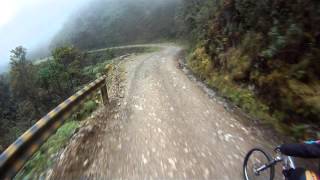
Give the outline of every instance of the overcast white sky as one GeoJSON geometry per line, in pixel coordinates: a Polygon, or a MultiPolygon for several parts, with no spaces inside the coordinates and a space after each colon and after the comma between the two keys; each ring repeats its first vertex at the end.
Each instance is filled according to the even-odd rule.
{"type": "Polygon", "coordinates": [[[59,30],[70,15],[74,13],[78,9],[90,2],[92,0],[0,0],[0,67],[9,62],[9,51],[17,46],[22,45],[29,49],[31,49],[39,44],[44,43],[54,35],[59,30]]]}

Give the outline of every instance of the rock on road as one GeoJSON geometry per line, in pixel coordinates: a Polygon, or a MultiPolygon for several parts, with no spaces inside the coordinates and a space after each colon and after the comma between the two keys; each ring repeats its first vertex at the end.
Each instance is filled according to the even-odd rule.
{"type": "Polygon", "coordinates": [[[121,110],[117,118],[118,128],[110,133],[106,133],[102,143],[102,149],[86,174],[94,179],[216,179],[227,180],[242,179],[242,164],[245,153],[254,146],[264,146],[266,141],[258,134],[253,132],[239,121],[239,117],[228,111],[224,107],[218,100],[212,99],[194,81],[190,80],[186,74],[177,67],[177,58],[182,49],[176,45],[163,45],[160,51],[137,56],[125,62],[126,77],[124,98],[121,103],[121,110]]]}

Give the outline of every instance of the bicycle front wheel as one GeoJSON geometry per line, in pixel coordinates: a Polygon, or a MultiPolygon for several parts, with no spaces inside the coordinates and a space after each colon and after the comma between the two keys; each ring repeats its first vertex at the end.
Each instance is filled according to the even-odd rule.
{"type": "Polygon", "coordinates": [[[274,178],[275,170],[274,166],[272,166],[260,172],[257,172],[256,170],[266,164],[271,161],[271,159],[269,155],[264,151],[258,148],[254,148],[248,152],[244,160],[243,169],[244,180],[273,180],[274,178]]]}

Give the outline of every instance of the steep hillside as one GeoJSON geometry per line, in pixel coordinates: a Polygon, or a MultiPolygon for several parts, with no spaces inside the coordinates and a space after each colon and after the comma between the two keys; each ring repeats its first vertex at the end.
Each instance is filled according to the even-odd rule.
{"type": "Polygon", "coordinates": [[[320,116],[320,65],[319,61],[320,55],[320,2],[313,0],[296,0],[292,1],[274,0],[185,0],[179,18],[183,25],[182,32],[190,37],[191,41],[196,44],[188,61],[189,66],[197,75],[211,86],[218,89],[222,94],[253,115],[273,124],[279,130],[292,133],[297,137],[315,137],[320,126],[319,122],[320,116]]]}
{"type": "Polygon", "coordinates": [[[125,44],[148,42],[161,39],[167,39],[175,36],[175,11],[181,1],[177,0],[151,1],[149,0],[136,0],[138,1],[126,0],[117,1],[115,0],[95,0],[92,4],[81,11],[67,22],[63,28],[54,39],[52,43],[53,47],[62,45],[63,44],[72,44],[81,49],[89,49],[106,47],[125,44]]]}

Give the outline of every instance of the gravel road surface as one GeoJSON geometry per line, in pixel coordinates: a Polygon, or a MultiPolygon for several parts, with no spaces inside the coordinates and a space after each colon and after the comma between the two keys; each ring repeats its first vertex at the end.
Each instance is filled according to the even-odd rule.
{"type": "Polygon", "coordinates": [[[189,78],[178,66],[178,55],[182,49],[174,45],[161,45],[162,50],[133,57],[125,62],[126,78],[123,98],[119,104],[120,109],[109,126],[111,130],[106,133],[102,143],[102,149],[85,175],[94,179],[210,179],[229,180],[242,179],[242,164],[244,156],[249,149],[256,146],[272,147],[264,134],[243,124],[239,116],[225,109],[225,104],[216,98],[209,98],[208,94],[194,81],[189,78]]]}

